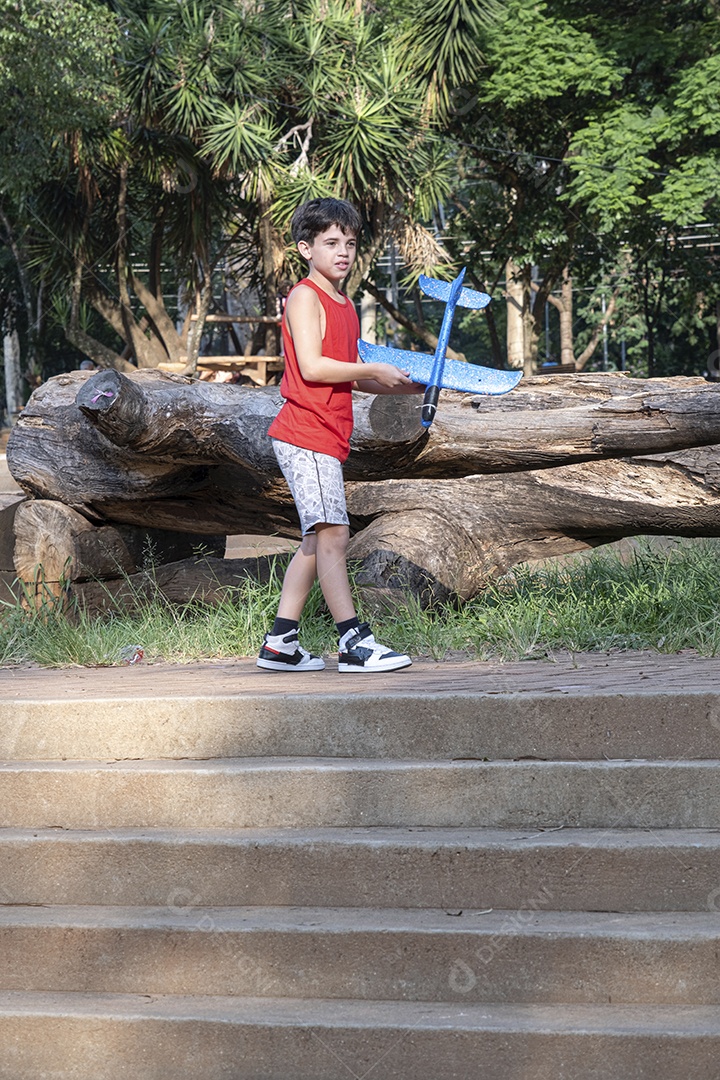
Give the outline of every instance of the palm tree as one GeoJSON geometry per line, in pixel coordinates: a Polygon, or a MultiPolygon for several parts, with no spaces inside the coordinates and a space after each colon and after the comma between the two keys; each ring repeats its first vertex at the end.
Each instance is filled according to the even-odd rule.
{"type": "Polygon", "coordinates": [[[274,314],[277,280],[296,271],[287,236],[288,219],[298,202],[323,193],[352,199],[362,211],[366,225],[365,245],[347,287],[353,294],[390,238],[397,242],[412,274],[434,271],[448,257],[425,226],[437,204],[451,194],[454,162],[437,137],[438,119],[427,106],[430,93],[441,96],[465,68],[431,35],[427,52],[418,51],[405,34],[408,12],[366,12],[353,0],[269,0],[255,7],[226,0],[150,0],[118,0],[117,84],[122,106],[104,129],[75,132],[68,141],[64,175],[43,186],[37,204],[49,235],[36,246],[36,261],[57,295],[64,288],[66,332],[73,342],[103,364],[150,366],[187,357],[192,368],[212,293],[213,272],[228,254],[263,299],[268,314],[274,314]],[[173,277],[200,310],[191,342],[187,324],[179,332],[164,303],[163,277],[173,277]],[[100,317],[123,344],[118,351],[106,334],[91,334],[89,311],[100,317]],[[441,48],[443,84],[428,66],[435,48],[441,48]]]}

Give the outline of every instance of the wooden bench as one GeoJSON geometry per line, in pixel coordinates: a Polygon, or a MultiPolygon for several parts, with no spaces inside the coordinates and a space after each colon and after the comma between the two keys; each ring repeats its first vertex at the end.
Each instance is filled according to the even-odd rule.
{"type": "MultiPolygon", "coordinates": [[[[245,357],[234,355],[232,356],[217,356],[199,357],[198,362],[198,371],[224,371],[237,372],[248,378],[257,386],[267,386],[273,377],[284,371],[284,358],[277,356],[266,356],[262,355],[245,357]]],[[[157,368],[162,371],[181,373],[186,369],[186,365],[182,363],[160,363],[157,368]]]]}

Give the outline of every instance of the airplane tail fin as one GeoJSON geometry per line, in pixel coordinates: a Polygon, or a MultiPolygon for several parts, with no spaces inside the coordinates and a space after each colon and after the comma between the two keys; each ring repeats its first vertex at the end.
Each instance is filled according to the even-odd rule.
{"type": "MultiPolygon", "coordinates": [[[[420,288],[429,297],[447,302],[452,284],[421,275],[419,279],[420,288]]],[[[457,302],[458,306],[479,310],[487,306],[491,300],[490,295],[466,288],[462,288],[457,302]]]]}

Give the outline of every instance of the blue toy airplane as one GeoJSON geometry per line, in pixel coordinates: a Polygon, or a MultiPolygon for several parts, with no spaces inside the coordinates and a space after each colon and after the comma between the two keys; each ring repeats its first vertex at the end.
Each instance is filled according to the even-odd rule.
{"type": "Polygon", "coordinates": [[[426,295],[445,302],[446,306],[434,355],[374,345],[362,340],[358,341],[358,351],[362,361],[367,363],[376,362],[388,363],[408,372],[412,380],[426,386],[421,415],[422,425],[427,428],[431,425],[436,413],[440,389],[444,388],[473,393],[495,395],[503,394],[515,387],[522,377],[522,372],[491,369],[456,361],[446,361],[446,353],[456,306],[478,310],[488,306],[491,298],[486,294],[462,287],[465,272],[464,268],[452,283],[444,282],[421,275],[418,285],[426,295]]]}

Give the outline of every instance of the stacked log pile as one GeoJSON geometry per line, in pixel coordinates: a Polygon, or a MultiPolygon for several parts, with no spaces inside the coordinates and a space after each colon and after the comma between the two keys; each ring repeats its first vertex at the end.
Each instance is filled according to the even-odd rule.
{"type": "MultiPolygon", "coordinates": [[[[489,579],[528,559],[568,553],[640,533],[718,536],[720,532],[720,387],[698,378],[635,380],[619,374],[535,376],[499,399],[444,392],[436,421],[428,433],[419,423],[419,398],[355,395],[356,430],[346,468],[348,503],[352,527],[351,555],[360,565],[360,581],[377,589],[408,589],[423,597],[473,596],[489,579]]],[[[256,532],[297,538],[298,524],[290,496],[277,467],[266,430],[281,404],[279,389],[195,382],[151,369],[125,376],[114,371],[61,375],[36,390],[14,429],[8,447],[8,463],[15,480],[33,499],[16,516],[16,568],[26,579],[39,562],[46,566],[64,528],[59,519],[73,511],[74,560],[101,579],[109,568],[87,557],[92,535],[121,527],[150,528],[203,537],[256,532]]]]}

